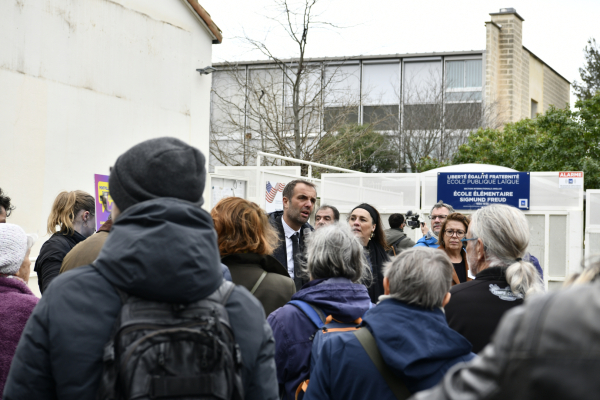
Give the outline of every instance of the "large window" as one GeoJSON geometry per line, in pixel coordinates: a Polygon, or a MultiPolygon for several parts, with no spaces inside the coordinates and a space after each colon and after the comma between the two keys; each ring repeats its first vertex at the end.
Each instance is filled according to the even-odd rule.
{"type": "Polygon", "coordinates": [[[375,130],[382,131],[397,131],[399,127],[400,80],[400,65],[399,60],[391,62],[364,62],[363,67],[362,98],[363,105],[362,110],[363,114],[362,123],[371,125],[375,130]]]}
{"type": "Polygon", "coordinates": [[[405,62],[404,69],[404,78],[403,103],[404,101],[403,128],[406,130],[436,130],[441,128],[442,96],[443,89],[442,76],[442,65],[440,61],[421,61],[419,62],[405,62]]]}
{"type": "Polygon", "coordinates": [[[477,59],[473,60],[468,60],[446,61],[446,102],[470,102],[482,100],[482,60],[477,59]]]}

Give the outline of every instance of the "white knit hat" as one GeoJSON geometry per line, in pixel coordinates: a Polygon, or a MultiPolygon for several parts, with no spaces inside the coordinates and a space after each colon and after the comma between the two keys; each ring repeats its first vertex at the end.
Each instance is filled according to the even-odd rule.
{"type": "Polygon", "coordinates": [[[13,275],[17,273],[24,260],[28,247],[28,237],[25,233],[22,228],[17,225],[9,223],[0,223],[0,274],[13,275]]]}

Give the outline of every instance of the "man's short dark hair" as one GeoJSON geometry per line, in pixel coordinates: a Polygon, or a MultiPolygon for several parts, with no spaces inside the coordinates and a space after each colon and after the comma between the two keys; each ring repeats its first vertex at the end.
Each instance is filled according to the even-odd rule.
{"type": "Polygon", "coordinates": [[[390,215],[389,219],[388,219],[390,227],[391,228],[397,229],[401,227],[405,220],[405,218],[402,214],[396,213],[391,215],[390,215]]]}
{"type": "Polygon", "coordinates": [[[7,218],[11,213],[13,209],[14,211],[14,206],[11,206],[11,198],[7,196],[3,193],[2,189],[0,187],[0,207],[4,208],[7,218]]]}
{"type": "Polygon", "coordinates": [[[283,191],[282,196],[283,197],[287,198],[289,200],[292,198],[294,190],[296,185],[300,183],[312,187],[315,191],[316,192],[317,191],[316,186],[312,183],[308,181],[300,179],[296,180],[295,180],[288,182],[283,191]]]}
{"type": "Polygon", "coordinates": [[[327,205],[326,204],[321,206],[320,207],[315,214],[319,212],[320,210],[325,209],[331,209],[334,215],[334,219],[337,223],[338,222],[340,218],[340,214],[337,208],[333,206],[327,205]]]}

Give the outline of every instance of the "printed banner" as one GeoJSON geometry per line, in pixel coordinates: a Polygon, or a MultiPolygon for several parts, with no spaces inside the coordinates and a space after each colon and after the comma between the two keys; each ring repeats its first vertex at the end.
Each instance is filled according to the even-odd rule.
{"type": "Polygon", "coordinates": [[[497,173],[489,172],[481,173],[438,173],[437,199],[446,203],[458,210],[463,209],[478,209],[491,204],[506,204],[524,210],[529,210],[530,190],[530,172],[501,172],[497,173]]]}
{"type": "Polygon", "coordinates": [[[107,175],[95,174],[95,188],[96,210],[96,230],[98,230],[102,224],[108,220],[112,206],[113,201],[109,195],[104,197],[108,200],[104,205],[102,195],[109,192],[109,176],[107,175]]]}
{"type": "Polygon", "coordinates": [[[269,213],[283,210],[282,192],[286,185],[285,183],[279,183],[266,181],[266,191],[265,195],[266,203],[266,212],[269,213]]]}

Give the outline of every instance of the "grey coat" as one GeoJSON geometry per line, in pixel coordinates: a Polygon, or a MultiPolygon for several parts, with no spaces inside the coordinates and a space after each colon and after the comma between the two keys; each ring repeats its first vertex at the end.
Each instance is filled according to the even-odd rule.
{"type": "MultiPolygon", "coordinates": [[[[221,285],[223,279],[216,236],[210,215],[205,211],[186,202],[168,198],[160,198],[140,203],[125,210],[115,222],[95,265],[76,268],[57,277],[39,302],[25,328],[11,367],[4,393],[4,399],[95,399],[102,372],[103,349],[110,337],[112,327],[121,308],[120,299],[112,285],[130,294],[151,300],[175,303],[187,303],[205,298],[221,285]]],[[[226,305],[235,338],[241,349],[243,365],[242,377],[246,399],[277,399],[278,394],[274,356],[274,340],[261,305],[245,288],[237,286],[226,305]]]]}
{"type": "Polygon", "coordinates": [[[493,341],[470,363],[457,366],[448,372],[441,383],[433,389],[416,394],[410,400],[457,399],[465,400],[476,399],[512,399],[517,400],[534,399],[576,399],[580,400],[597,399],[600,392],[600,342],[600,280],[589,284],[577,285],[569,289],[529,299],[521,306],[514,308],[506,313],[494,335],[493,341]]]}

